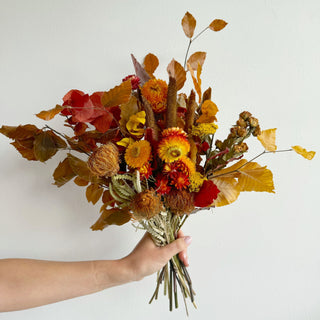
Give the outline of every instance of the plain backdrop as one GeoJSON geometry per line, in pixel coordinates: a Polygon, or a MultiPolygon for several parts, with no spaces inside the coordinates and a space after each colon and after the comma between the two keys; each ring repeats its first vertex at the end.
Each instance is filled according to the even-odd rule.
{"type": "MultiPolygon", "coordinates": [[[[34,116],[37,112],[54,107],[69,89],[78,89],[90,93],[109,89],[120,83],[121,79],[134,71],[130,57],[131,52],[141,61],[150,51],[159,57],[160,65],[155,76],[167,80],[166,67],[173,57],[182,63],[188,42],[181,28],[181,17],[189,10],[197,20],[196,34],[217,17],[230,23],[219,34],[208,30],[191,46],[191,52],[206,51],[207,57],[202,74],[203,88],[213,86],[213,101],[219,106],[217,138],[223,139],[241,111],[248,110],[259,119],[263,129],[276,128],[278,149],[299,145],[319,152],[320,1],[316,0],[235,0],[213,1],[136,0],[132,1],[84,0],[0,0],[0,97],[1,125],[35,124],[41,128],[46,123],[34,116]]],[[[257,161],[273,170],[276,193],[243,193],[233,205],[197,213],[184,226],[184,232],[194,237],[189,251],[190,263],[189,271],[193,280],[198,310],[189,305],[190,319],[243,320],[313,320],[320,319],[320,266],[319,153],[312,162],[291,152],[265,155],[257,161]]],[[[129,224],[122,227],[111,226],[102,232],[92,232],[89,228],[99,216],[99,205],[87,204],[85,190],[71,182],[59,189],[53,185],[52,173],[65,154],[59,154],[45,164],[24,160],[9,143],[9,139],[0,135],[1,166],[0,171],[0,258],[14,257],[69,261],[97,259],[117,259],[129,253],[143,235],[129,224]]],[[[155,286],[155,275],[140,281],[91,295],[29,310],[0,314],[0,319],[13,320],[68,319],[186,319],[182,299],[179,310],[169,313],[167,298],[162,296],[151,305],[147,305],[155,286]]],[[[256,140],[250,138],[248,160],[261,152],[262,148],[256,140]]],[[[65,130],[58,116],[49,124],[60,131],[65,130]]],[[[183,91],[188,93],[192,87],[189,81],[183,91]]]]}

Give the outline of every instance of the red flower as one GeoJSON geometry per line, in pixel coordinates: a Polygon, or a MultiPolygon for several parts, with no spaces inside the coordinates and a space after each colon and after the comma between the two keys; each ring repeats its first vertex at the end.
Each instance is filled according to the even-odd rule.
{"type": "Polygon", "coordinates": [[[195,193],[194,198],[194,205],[197,207],[207,207],[211,205],[215,199],[217,199],[218,194],[220,191],[214,183],[210,180],[205,180],[203,183],[202,187],[200,188],[199,192],[195,193]]]}
{"type": "Polygon", "coordinates": [[[156,180],[156,189],[157,193],[161,195],[166,194],[168,194],[170,192],[171,188],[169,185],[169,181],[168,180],[165,176],[159,175],[158,175],[156,180]]]}
{"type": "Polygon", "coordinates": [[[140,78],[135,75],[130,75],[126,76],[123,80],[122,78],[122,82],[124,82],[130,79],[131,81],[132,90],[134,90],[138,89],[140,82],[140,78]]]}

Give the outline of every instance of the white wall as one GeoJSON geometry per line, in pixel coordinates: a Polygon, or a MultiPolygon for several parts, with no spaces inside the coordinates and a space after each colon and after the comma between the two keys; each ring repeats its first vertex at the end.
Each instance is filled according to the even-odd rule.
{"type": "MultiPolygon", "coordinates": [[[[247,109],[260,119],[263,129],[278,127],[278,147],[282,149],[298,144],[319,152],[319,85],[320,63],[319,56],[320,4],[318,0],[288,0],[160,1],[142,0],[138,1],[0,0],[0,93],[1,124],[13,125],[31,123],[42,126],[43,122],[35,117],[35,113],[54,106],[71,87],[90,92],[108,89],[119,83],[124,76],[134,72],[129,55],[133,52],[140,61],[149,52],[156,54],[161,62],[158,77],[166,78],[165,68],[172,58],[182,61],[188,43],[179,24],[187,9],[198,19],[199,31],[215,18],[222,18],[230,23],[225,30],[218,33],[208,32],[195,42],[192,51],[202,50],[208,53],[203,73],[203,87],[213,86],[213,99],[220,107],[217,138],[223,138],[242,110],[247,109]]],[[[319,227],[320,221],[318,203],[319,153],[311,163],[292,153],[265,156],[258,161],[274,171],[276,194],[245,193],[232,205],[214,210],[214,214],[204,211],[192,217],[184,227],[185,233],[193,235],[193,243],[190,248],[190,270],[197,296],[198,310],[190,309],[192,319],[243,320],[315,320],[320,318],[320,244],[319,227]]],[[[0,194],[1,211],[0,228],[0,258],[15,257],[62,260],[109,259],[122,257],[132,249],[141,237],[130,225],[121,228],[111,227],[101,232],[92,232],[88,227],[98,218],[98,208],[88,204],[81,189],[71,183],[59,189],[52,185],[52,173],[62,155],[43,164],[26,161],[20,157],[5,137],[0,136],[1,167],[0,194]]],[[[162,298],[151,306],[146,303],[154,289],[155,277],[151,276],[140,282],[110,289],[100,293],[30,310],[1,314],[0,319],[16,320],[59,319],[185,319],[182,301],[179,310],[169,314],[166,298],[162,298]]],[[[251,138],[249,158],[261,151],[259,144],[251,138]]],[[[50,125],[62,130],[61,123],[54,120],[50,125]]]]}

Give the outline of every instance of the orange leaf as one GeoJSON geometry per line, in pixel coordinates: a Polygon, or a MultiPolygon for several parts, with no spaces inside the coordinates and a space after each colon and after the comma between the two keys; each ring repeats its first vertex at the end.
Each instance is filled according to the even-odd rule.
{"type": "Polygon", "coordinates": [[[51,158],[54,154],[55,155],[58,150],[54,139],[50,133],[51,132],[45,131],[35,137],[33,149],[35,156],[39,161],[44,162],[51,158]]]}
{"type": "Polygon", "coordinates": [[[36,116],[44,120],[50,120],[54,118],[62,109],[64,109],[65,108],[60,105],[56,105],[56,107],[52,109],[45,111],[41,111],[40,113],[36,114],[36,116]]]}
{"type": "Polygon", "coordinates": [[[37,161],[37,159],[35,156],[33,149],[34,138],[33,137],[28,139],[22,140],[17,140],[11,143],[22,156],[23,157],[28,160],[33,161],[37,161]]]}
{"type": "Polygon", "coordinates": [[[87,186],[89,182],[79,177],[77,177],[74,179],[74,183],[79,186],[87,186]]]}
{"type": "Polygon", "coordinates": [[[123,82],[118,86],[115,87],[102,95],[101,101],[104,107],[111,107],[120,105],[128,102],[130,98],[132,89],[130,80],[126,80],[128,81],[123,82]]]}
{"type": "Polygon", "coordinates": [[[99,218],[91,228],[94,231],[98,230],[102,230],[109,225],[122,225],[130,221],[131,217],[130,213],[128,208],[122,208],[124,209],[117,208],[113,208],[109,209],[108,210],[106,205],[102,205],[100,212],[102,212],[101,216],[99,218]]]}
{"type": "Polygon", "coordinates": [[[218,177],[220,178],[211,179],[216,185],[220,191],[216,200],[214,200],[214,205],[217,207],[224,206],[230,204],[235,201],[238,197],[240,193],[240,188],[236,185],[238,184],[236,179],[231,177],[218,177]]]}
{"type": "Polygon", "coordinates": [[[309,160],[311,160],[314,156],[316,152],[314,151],[308,151],[300,146],[292,146],[292,149],[297,153],[301,155],[305,158],[309,160]]]}
{"type": "Polygon", "coordinates": [[[202,67],[206,58],[206,52],[194,52],[189,58],[187,62],[187,64],[188,62],[193,70],[197,70],[198,66],[199,63],[201,66],[202,67]]]}
{"type": "Polygon", "coordinates": [[[103,188],[101,187],[97,184],[92,184],[88,186],[86,190],[86,197],[89,203],[92,202],[93,205],[96,204],[101,197],[103,192],[103,188]]]}
{"type": "Polygon", "coordinates": [[[198,64],[197,73],[197,78],[196,78],[193,70],[189,63],[187,65],[189,70],[193,81],[194,86],[199,98],[199,102],[200,104],[202,95],[201,88],[201,78],[200,80],[201,71],[202,69],[200,64],[198,64]]]}
{"type": "Polygon", "coordinates": [[[0,129],[0,133],[4,134],[6,136],[11,139],[15,139],[20,140],[27,139],[33,137],[38,134],[42,131],[35,126],[30,124],[26,124],[28,125],[10,126],[2,126],[0,129]]]}
{"type": "Polygon", "coordinates": [[[179,63],[173,59],[172,60],[167,67],[167,71],[170,77],[171,75],[174,79],[175,77],[177,90],[180,90],[183,86],[186,80],[186,72],[180,63],[179,63]]]}
{"type": "Polygon", "coordinates": [[[223,20],[219,19],[214,19],[216,20],[213,20],[209,26],[210,29],[214,31],[219,31],[223,29],[227,24],[228,23],[223,20]]]}
{"type": "Polygon", "coordinates": [[[105,190],[102,197],[102,202],[105,204],[112,206],[114,206],[115,202],[115,200],[112,196],[109,190],[105,190]]]}
{"type": "Polygon", "coordinates": [[[72,169],[69,163],[69,159],[67,158],[66,158],[61,162],[59,164],[53,173],[53,177],[55,181],[54,185],[56,185],[59,187],[60,187],[72,179],[76,175],[72,169]]]}
{"type": "Polygon", "coordinates": [[[275,143],[276,137],[276,128],[272,129],[263,130],[259,136],[257,136],[258,139],[266,150],[268,151],[272,151],[272,152],[277,150],[277,147],[275,143]]]}
{"type": "Polygon", "coordinates": [[[197,120],[198,123],[211,123],[217,120],[215,116],[218,111],[219,111],[218,108],[215,103],[210,100],[205,100],[201,107],[201,115],[197,120]]]}
{"type": "Polygon", "coordinates": [[[196,25],[196,19],[188,12],[186,12],[181,22],[183,29],[183,30],[185,34],[188,38],[192,38],[193,36],[196,25]]]}
{"type": "Polygon", "coordinates": [[[152,77],[154,72],[157,68],[159,64],[159,60],[158,59],[154,54],[150,53],[144,58],[144,60],[143,65],[145,70],[146,70],[151,77],[152,77]]]}

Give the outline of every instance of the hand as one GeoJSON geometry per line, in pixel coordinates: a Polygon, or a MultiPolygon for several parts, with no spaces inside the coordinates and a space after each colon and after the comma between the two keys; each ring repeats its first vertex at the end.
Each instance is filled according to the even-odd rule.
{"type": "Polygon", "coordinates": [[[162,268],[173,256],[179,253],[179,259],[183,262],[185,266],[189,266],[187,254],[187,248],[191,242],[191,237],[187,236],[184,236],[183,232],[179,230],[177,239],[171,243],[165,246],[161,247],[157,247],[154,243],[150,235],[147,232],[132,252],[126,257],[122,259],[122,262],[126,264],[128,270],[130,270],[132,280],[140,280],[146,276],[150,275],[156,272],[162,268]]]}

